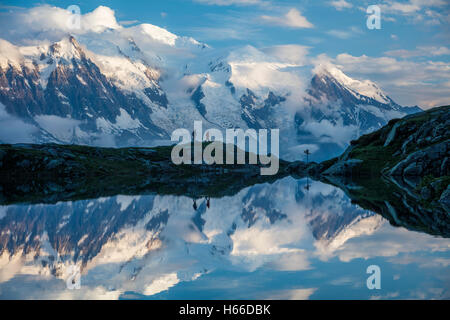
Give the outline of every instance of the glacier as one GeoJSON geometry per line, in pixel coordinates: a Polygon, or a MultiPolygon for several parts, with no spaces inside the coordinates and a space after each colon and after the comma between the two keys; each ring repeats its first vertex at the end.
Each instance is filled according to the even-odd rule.
{"type": "MultiPolygon", "coordinates": [[[[170,143],[170,135],[176,128],[192,128],[195,121],[203,121],[205,129],[214,128],[224,131],[229,128],[280,129],[280,156],[287,160],[299,160],[306,148],[313,152],[312,160],[320,161],[340,154],[352,139],[381,127],[391,120],[421,110],[417,107],[412,108],[399,106],[376,84],[369,80],[353,80],[332,63],[308,64],[301,46],[287,48],[299,55],[296,59],[284,55],[281,49],[256,48],[250,45],[229,49],[216,49],[189,37],[178,36],[162,28],[149,24],[123,27],[106,18],[108,24],[101,28],[97,26],[82,32],[55,34],[60,40],[36,39],[33,45],[14,44],[6,40],[0,40],[0,102],[4,107],[5,117],[13,117],[24,124],[26,135],[19,141],[38,143],[52,142],[82,144],[100,146],[151,146],[170,143]]],[[[4,143],[16,142],[6,133],[0,132],[0,141],[4,143]]],[[[92,12],[110,17],[102,6],[92,12]]]]}

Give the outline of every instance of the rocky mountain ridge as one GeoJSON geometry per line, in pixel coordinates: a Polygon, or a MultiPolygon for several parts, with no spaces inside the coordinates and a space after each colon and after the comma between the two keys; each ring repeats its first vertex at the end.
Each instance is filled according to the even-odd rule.
{"type": "Polygon", "coordinates": [[[380,127],[390,119],[418,111],[419,109],[399,106],[371,81],[360,81],[349,78],[333,65],[320,66],[311,76],[302,74],[302,66],[286,62],[250,46],[219,54],[206,45],[165,32],[155,27],[142,26],[122,33],[112,30],[89,35],[67,36],[51,44],[44,43],[33,46],[16,46],[2,39],[0,57],[0,112],[29,128],[27,137],[23,132],[18,136],[3,134],[0,139],[4,143],[15,142],[38,143],[54,142],[64,144],[71,143],[101,146],[151,146],[166,143],[175,128],[191,128],[195,120],[202,120],[205,127],[223,130],[230,128],[279,128],[282,133],[281,147],[284,158],[294,159],[299,150],[312,145],[316,149],[315,157],[321,160],[340,153],[350,140],[380,127]],[[185,57],[179,57],[179,51],[188,52],[185,57]],[[341,134],[329,134],[335,130],[341,134]]]}

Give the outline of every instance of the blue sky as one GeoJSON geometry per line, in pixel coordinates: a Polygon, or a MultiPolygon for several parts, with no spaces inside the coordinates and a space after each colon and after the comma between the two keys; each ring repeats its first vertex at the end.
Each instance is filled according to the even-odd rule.
{"type": "MultiPolygon", "coordinates": [[[[98,1],[58,1],[0,1],[1,5],[12,6],[29,7],[47,4],[64,8],[74,4],[78,5],[83,13],[91,11],[100,5],[107,6],[115,10],[117,21],[128,23],[149,23],[164,27],[177,34],[190,36],[216,47],[249,44],[259,47],[268,45],[292,43],[312,46],[315,53],[339,54],[344,51],[356,55],[364,54],[378,55],[388,50],[403,49],[414,49],[418,46],[439,45],[449,45],[450,40],[448,18],[444,16],[449,13],[450,4],[445,4],[445,0],[434,0],[412,1],[423,4],[410,12],[405,9],[396,11],[387,7],[382,12],[382,30],[368,30],[366,26],[367,15],[364,10],[369,5],[377,2],[367,1],[337,0],[333,1],[291,0],[266,1],[260,0],[201,0],[127,1],[120,0],[98,1]],[[298,10],[313,26],[312,28],[290,27],[264,21],[263,16],[283,17],[291,9],[298,10]],[[439,24],[439,18],[426,17],[425,10],[430,10],[441,15],[439,24]],[[337,3],[348,3],[342,9],[337,3]],[[423,21],[418,21],[418,16],[424,16],[423,21]],[[429,3],[437,3],[434,7],[425,4],[429,3]]],[[[408,4],[410,1],[392,1],[391,8],[396,3],[408,4]]],[[[384,1],[378,3],[390,3],[384,1]]]]}
{"type": "Polygon", "coordinates": [[[124,26],[143,23],[149,23],[165,28],[178,35],[190,36],[215,48],[239,47],[248,44],[259,48],[277,45],[294,44],[308,47],[310,58],[324,55],[343,67],[344,72],[356,77],[369,79],[379,82],[383,88],[394,87],[391,91],[401,104],[418,104],[428,107],[449,102],[450,82],[450,33],[449,24],[450,2],[446,0],[383,0],[379,1],[331,0],[322,1],[304,0],[284,0],[279,1],[263,0],[199,0],[125,1],[113,0],[105,1],[0,1],[0,13],[7,14],[17,9],[13,7],[32,7],[46,4],[63,8],[75,4],[80,7],[83,14],[89,12],[101,5],[107,6],[114,10],[117,21],[124,26]],[[381,30],[369,30],[366,26],[367,15],[366,8],[372,4],[378,4],[381,10],[381,30]],[[380,71],[381,69],[399,71],[395,74],[380,71]],[[391,80],[404,71],[404,78],[391,80]],[[421,86],[422,90],[414,90],[414,83],[421,86]],[[407,100],[409,94],[417,96],[407,100]],[[429,93],[426,98],[420,99],[425,93],[429,93]]]}

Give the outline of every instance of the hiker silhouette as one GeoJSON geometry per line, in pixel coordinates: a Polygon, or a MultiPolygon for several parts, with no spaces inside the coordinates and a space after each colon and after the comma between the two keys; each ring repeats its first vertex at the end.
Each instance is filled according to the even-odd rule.
{"type": "Polygon", "coordinates": [[[197,210],[198,207],[197,206],[195,198],[193,201],[193,206],[194,210],[197,210]]]}

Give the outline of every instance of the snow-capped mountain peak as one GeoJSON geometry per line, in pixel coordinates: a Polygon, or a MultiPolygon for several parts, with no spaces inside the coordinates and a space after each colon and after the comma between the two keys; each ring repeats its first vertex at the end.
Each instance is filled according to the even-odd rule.
{"type": "Polygon", "coordinates": [[[151,24],[141,24],[133,28],[135,31],[147,36],[166,45],[175,46],[176,41],[178,38],[178,36],[168,31],[167,30],[151,24]]]}
{"type": "Polygon", "coordinates": [[[20,51],[18,47],[7,41],[6,40],[0,39],[0,67],[3,68],[7,68],[9,64],[17,67],[20,66],[23,62],[24,58],[20,51]]]}
{"type": "Polygon", "coordinates": [[[391,102],[391,100],[383,91],[377,84],[369,80],[362,80],[362,81],[351,78],[345,74],[339,69],[335,66],[331,64],[320,64],[314,69],[315,74],[321,77],[322,81],[326,81],[326,78],[333,79],[351,91],[358,98],[362,96],[368,97],[377,101],[384,104],[387,104],[391,102]]]}
{"type": "Polygon", "coordinates": [[[153,145],[155,140],[168,139],[175,128],[190,128],[195,120],[201,120],[208,126],[224,130],[228,128],[279,128],[285,140],[281,148],[281,156],[286,159],[298,159],[302,156],[296,148],[292,154],[284,154],[283,150],[308,144],[320,160],[339,154],[349,141],[361,134],[378,128],[394,117],[400,117],[416,110],[407,110],[395,103],[373,81],[352,79],[335,66],[327,65],[317,67],[311,83],[302,57],[306,51],[303,47],[257,48],[249,45],[232,49],[214,49],[189,37],[182,37],[150,23],[129,27],[108,28],[99,31],[60,36],[56,42],[36,41],[34,46],[19,46],[0,39],[0,100],[8,117],[17,116],[35,128],[35,133],[26,140],[0,136],[2,142],[56,142],[94,144],[119,146],[153,145]],[[324,154],[317,152],[325,143],[324,154]],[[329,144],[334,144],[337,148],[330,148],[329,144]]]}

